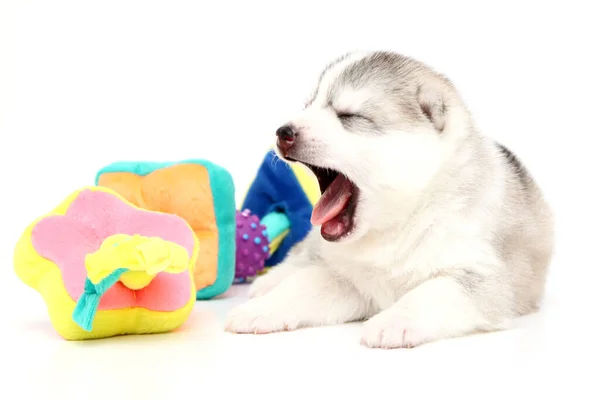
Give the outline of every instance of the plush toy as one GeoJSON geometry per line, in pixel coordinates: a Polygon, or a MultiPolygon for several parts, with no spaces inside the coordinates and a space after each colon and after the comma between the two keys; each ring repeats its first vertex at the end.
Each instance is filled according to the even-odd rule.
{"type": "MultiPolygon", "coordinates": [[[[290,165],[278,159],[276,154],[271,149],[263,160],[253,181],[242,203],[243,212],[238,214],[236,282],[246,282],[258,274],[265,272],[264,267],[271,267],[276,265],[284,259],[291,247],[306,237],[311,228],[310,219],[313,207],[320,197],[320,190],[316,178],[309,172],[299,165],[290,165]],[[268,246],[268,253],[267,257],[249,256],[253,247],[248,248],[246,243],[252,244],[248,241],[260,240],[261,244],[268,246]],[[261,228],[255,228],[259,236],[253,235],[253,231],[248,232],[248,225],[244,220],[245,218],[261,228]]],[[[262,250],[266,253],[265,246],[262,250]]]]}
{"type": "Polygon", "coordinates": [[[200,243],[200,252],[196,265],[194,278],[197,291],[197,299],[210,299],[225,292],[233,282],[235,271],[236,214],[234,186],[230,173],[222,167],[205,160],[194,159],[177,162],[162,163],[146,162],[117,162],[103,168],[97,173],[96,185],[112,189],[133,204],[147,210],[163,212],[176,215],[184,219],[193,229],[200,243]]]}
{"type": "Polygon", "coordinates": [[[24,283],[38,291],[46,303],[51,321],[57,332],[67,340],[95,339],[119,335],[168,332],[182,325],[188,317],[195,302],[194,270],[199,252],[199,242],[194,232],[185,220],[175,215],[142,210],[108,188],[90,187],[76,191],[51,212],[38,219],[26,228],[15,248],[14,259],[15,272],[24,283]]]}

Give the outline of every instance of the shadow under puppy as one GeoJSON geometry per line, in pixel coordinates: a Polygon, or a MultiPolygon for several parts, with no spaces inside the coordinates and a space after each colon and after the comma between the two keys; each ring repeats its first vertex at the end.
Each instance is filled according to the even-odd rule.
{"type": "Polygon", "coordinates": [[[323,193],[312,214],[313,231],[292,250],[282,264],[252,283],[250,300],[228,314],[225,330],[237,333],[265,333],[365,320],[361,341],[365,346],[386,348],[411,347],[435,340],[506,328],[515,317],[537,311],[544,291],[546,276],[554,245],[554,216],[529,172],[509,150],[478,132],[468,111],[451,81],[417,61],[391,52],[348,53],[325,68],[304,110],[276,131],[277,153],[286,162],[303,164],[317,176],[323,193]]]}

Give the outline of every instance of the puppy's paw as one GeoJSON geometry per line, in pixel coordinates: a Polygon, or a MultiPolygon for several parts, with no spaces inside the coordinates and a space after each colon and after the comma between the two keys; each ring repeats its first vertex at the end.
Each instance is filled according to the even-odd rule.
{"type": "Polygon", "coordinates": [[[291,308],[267,302],[261,301],[263,299],[253,299],[234,309],[228,314],[225,324],[225,330],[232,333],[243,333],[264,334],[290,330],[298,328],[299,322],[291,313],[285,311],[291,308]]]}
{"type": "Polygon", "coordinates": [[[426,342],[427,338],[425,330],[417,323],[407,316],[392,310],[386,310],[365,322],[361,340],[361,344],[367,347],[388,349],[399,348],[411,348],[426,342]]]}

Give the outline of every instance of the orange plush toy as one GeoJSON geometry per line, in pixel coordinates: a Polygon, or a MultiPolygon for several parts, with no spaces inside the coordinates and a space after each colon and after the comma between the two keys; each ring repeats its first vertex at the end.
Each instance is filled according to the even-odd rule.
{"type": "Polygon", "coordinates": [[[182,218],[191,226],[197,237],[200,245],[194,273],[194,281],[197,291],[197,299],[210,299],[226,291],[233,282],[235,271],[235,251],[236,211],[233,179],[227,170],[209,161],[196,159],[167,163],[143,162],[117,162],[102,168],[97,174],[96,185],[112,189],[131,203],[143,209],[176,215],[182,218]]]}

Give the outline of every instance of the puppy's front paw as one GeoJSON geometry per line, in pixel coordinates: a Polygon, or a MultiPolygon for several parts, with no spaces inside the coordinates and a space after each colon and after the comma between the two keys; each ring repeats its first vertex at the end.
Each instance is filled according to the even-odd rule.
{"type": "Polygon", "coordinates": [[[299,321],[290,313],[285,311],[290,309],[280,305],[276,305],[269,302],[265,302],[260,299],[253,299],[232,310],[227,316],[225,326],[226,331],[234,333],[245,333],[264,334],[282,331],[293,330],[298,327],[299,321]]]}
{"type": "Polygon", "coordinates": [[[367,347],[391,349],[396,348],[411,348],[426,342],[426,336],[423,329],[408,317],[392,310],[386,310],[365,322],[361,340],[361,344],[367,347]]]}

